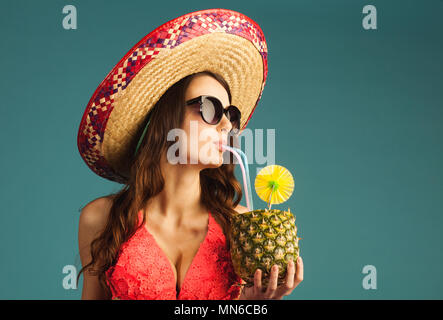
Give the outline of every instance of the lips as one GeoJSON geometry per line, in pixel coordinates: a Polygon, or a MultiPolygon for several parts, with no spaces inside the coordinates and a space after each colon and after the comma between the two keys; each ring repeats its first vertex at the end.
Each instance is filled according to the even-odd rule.
{"type": "Polygon", "coordinates": [[[224,140],[220,140],[212,142],[217,146],[217,147],[219,151],[224,151],[224,148],[223,150],[222,145],[226,145],[228,143],[224,140]]]}

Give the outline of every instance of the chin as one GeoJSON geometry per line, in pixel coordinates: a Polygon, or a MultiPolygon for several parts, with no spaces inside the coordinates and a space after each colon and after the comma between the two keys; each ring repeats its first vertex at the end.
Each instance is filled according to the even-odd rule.
{"type": "Polygon", "coordinates": [[[221,156],[217,158],[205,159],[205,161],[200,163],[202,164],[202,166],[209,168],[217,168],[222,166],[223,164],[223,157],[221,156]]]}

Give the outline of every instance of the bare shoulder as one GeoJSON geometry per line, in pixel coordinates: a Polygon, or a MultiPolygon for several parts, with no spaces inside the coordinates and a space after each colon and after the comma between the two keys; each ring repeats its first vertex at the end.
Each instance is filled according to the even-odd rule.
{"type": "Polygon", "coordinates": [[[82,208],[80,216],[79,224],[79,228],[84,229],[90,231],[98,231],[102,229],[106,223],[112,203],[111,197],[104,196],[93,200],[88,203],[82,208]]]}
{"type": "MultiPolygon", "coordinates": [[[[112,204],[112,199],[109,197],[100,197],[89,202],[82,208],[79,221],[78,236],[79,250],[82,266],[85,267],[91,263],[92,263],[91,250],[91,243],[104,230],[112,204]]],[[[97,275],[86,272],[85,271],[83,280],[82,299],[109,299],[107,292],[104,291],[97,275]]],[[[96,259],[95,264],[101,264],[96,259]]]]}
{"type": "Polygon", "coordinates": [[[238,212],[239,213],[244,213],[249,211],[248,208],[241,205],[237,205],[237,206],[234,210],[238,212]]]}

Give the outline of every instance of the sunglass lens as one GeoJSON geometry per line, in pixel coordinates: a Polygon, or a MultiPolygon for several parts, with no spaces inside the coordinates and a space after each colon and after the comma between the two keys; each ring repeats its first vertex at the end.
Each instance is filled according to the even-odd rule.
{"type": "Polygon", "coordinates": [[[219,123],[224,113],[225,113],[228,118],[232,124],[233,128],[239,129],[240,124],[241,114],[240,110],[236,107],[232,105],[228,107],[226,112],[219,100],[215,98],[206,96],[207,97],[203,97],[202,102],[201,110],[204,121],[210,124],[214,125],[219,123]]]}
{"type": "Polygon", "coordinates": [[[230,106],[228,109],[227,116],[230,121],[231,121],[233,128],[235,128],[239,129],[241,113],[240,113],[239,109],[234,106],[230,106]]]}
{"type": "Polygon", "coordinates": [[[217,100],[207,97],[203,99],[202,104],[202,114],[205,121],[210,124],[217,124],[221,118],[223,108],[217,100]]]}

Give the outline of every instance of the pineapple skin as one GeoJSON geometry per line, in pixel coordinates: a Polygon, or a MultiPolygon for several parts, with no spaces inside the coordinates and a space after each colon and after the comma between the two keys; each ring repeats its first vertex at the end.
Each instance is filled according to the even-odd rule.
{"type": "Polygon", "coordinates": [[[299,255],[299,239],[297,236],[297,228],[295,224],[295,217],[290,210],[286,211],[275,209],[259,209],[236,215],[232,220],[230,236],[230,251],[235,273],[245,281],[247,287],[254,285],[254,274],[257,268],[262,270],[262,285],[266,287],[268,284],[271,268],[275,264],[279,266],[278,285],[284,284],[288,262],[292,259],[295,263],[299,255]]]}

